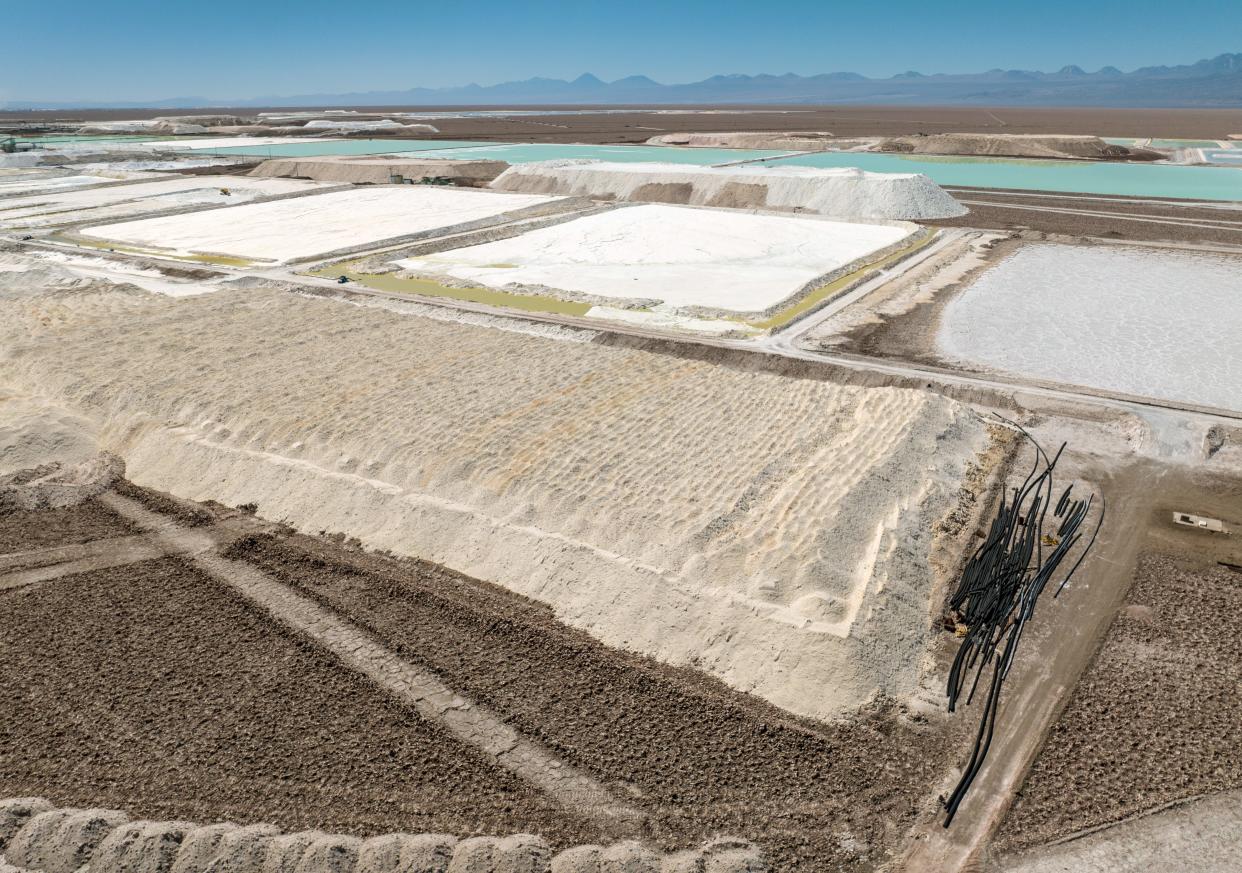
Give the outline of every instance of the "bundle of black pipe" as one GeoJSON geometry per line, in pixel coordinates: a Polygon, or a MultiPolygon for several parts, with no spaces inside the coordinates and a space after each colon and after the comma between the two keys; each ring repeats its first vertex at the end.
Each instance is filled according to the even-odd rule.
{"type": "MultiPolygon", "coordinates": [[[[1034,465],[1021,486],[1013,490],[1011,499],[1004,495],[988,535],[967,563],[949,605],[958,623],[967,629],[950,671],[947,690],[949,711],[953,712],[973,670],[966,702],[972,702],[986,668],[992,669],[981,721],[970,760],[950,798],[945,802],[946,818],[943,826],[948,827],[986,758],[993,739],[1002,686],[1014,662],[1026,623],[1033,617],[1036,603],[1066,557],[1083,538],[1082,526],[1092,509],[1094,494],[1083,501],[1071,497],[1073,485],[1068,485],[1053,505],[1053,474],[1066,444],[1051,459],[1027,431],[1009,421],[1035,449],[1034,465]]],[[[1060,595],[1094,544],[1104,517],[1103,497],[1094,532],[1058,585],[1054,597],[1060,595]]]]}

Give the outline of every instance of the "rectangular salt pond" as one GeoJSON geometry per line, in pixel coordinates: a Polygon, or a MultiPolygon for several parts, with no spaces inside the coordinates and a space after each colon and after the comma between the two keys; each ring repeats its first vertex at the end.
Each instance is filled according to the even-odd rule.
{"type": "Polygon", "coordinates": [[[1157,197],[1242,202],[1242,168],[1055,160],[890,155],[870,153],[823,152],[762,163],[776,166],[855,167],[872,172],[923,173],[942,186],[958,186],[1145,197],[1157,197]]]}
{"type": "Polygon", "coordinates": [[[1160,399],[1242,410],[1242,258],[1208,253],[1125,247],[1031,244],[994,265],[945,307],[937,340],[938,351],[944,358],[1011,374],[1160,399]]]}
{"type": "Polygon", "coordinates": [[[763,215],[746,212],[664,205],[627,206],[535,230],[510,238],[400,261],[398,265],[430,277],[446,276],[496,289],[516,285],[548,288],[617,301],[650,303],[665,312],[697,307],[733,313],[755,313],[770,309],[825,274],[898,243],[911,235],[915,225],[849,223],[809,217],[763,215]]]}
{"type": "Polygon", "coordinates": [[[422,186],[365,187],[203,212],[194,212],[100,226],[81,231],[83,236],[195,258],[225,257],[254,261],[283,262],[478,221],[554,200],[545,196],[422,186]]]}

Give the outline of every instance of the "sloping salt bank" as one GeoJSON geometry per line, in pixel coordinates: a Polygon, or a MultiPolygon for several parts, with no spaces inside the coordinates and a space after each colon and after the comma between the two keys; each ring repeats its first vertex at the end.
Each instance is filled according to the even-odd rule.
{"type": "Polygon", "coordinates": [[[227,176],[162,176],[156,181],[59,192],[0,201],[0,228],[35,227],[50,226],[72,222],[112,219],[182,207],[205,205],[228,205],[247,202],[262,197],[283,195],[316,190],[327,185],[308,181],[227,176]],[[222,194],[220,189],[228,189],[229,195],[222,194]]]}
{"type": "Polygon", "coordinates": [[[643,205],[615,209],[534,230],[515,237],[396,262],[399,266],[419,274],[444,276],[493,288],[546,289],[588,299],[664,304],[679,309],[700,309],[713,312],[762,314],[801,291],[823,284],[831,274],[901,243],[917,230],[912,224],[858,224],[821,219],[659,205],[643,205]]]}
{"type": "Polygon", "coordinates": [[[491,184],[494,189],[532,193],[587,196],[591,198],[661,202],[739,208],[798,211],[834,217],[884,219],[928,219],[965,215],[967,210],[927,177],[920,174],[869,173],[854,168],[760,167],[753,165],[726,167],[702,167],[663,163],[620,163],[585,161],[552,161],[514,165],[491,184]]]}
{"type": "Polygon", "coordinates": [[[1242,411],[1242,259],[1235,256],[1161,249],[1031,244],[991,267],[945,308],[937,341],[942,356],[1023,376],[1242,411]]]}
{"type": "MultiPolygon", "coordinates": [[[[508,213],[549,203],[553,198],[536,195],[518,195],[454,188],[449,189],[420,186],[393,186],[332,192],[314,196],[234,207],[224,221],[216,214],[190,213],[102,226],[83,231],[83,235],[185,255],[210,254],[283,262],[499,217],[508,213]]],[[[250,179],[270,183],[293,180],[250,179]]]]}
{"type": "Polygon", "coordinates": [[[561,341],[301,297],[258,287],[177,300],[138,293],[42,291],[37,286],[0,300],[0,375],[13,394],[36,395],[97,427],[99,444],[122,457],[133,480],[189,498],[258,504],[261,513],[311,531],[344,531],[369,545],[436,561],[549,604],[562,620],[619,647],[702,669],[799,714],[827,718],[844,715],[878,694],[912,694],[932,629],[933,549],[942,519],[957,506],[966,467],[988,443],[986,427],[966,406],[914,390],[853,388],[618,347],[561,341]]]}

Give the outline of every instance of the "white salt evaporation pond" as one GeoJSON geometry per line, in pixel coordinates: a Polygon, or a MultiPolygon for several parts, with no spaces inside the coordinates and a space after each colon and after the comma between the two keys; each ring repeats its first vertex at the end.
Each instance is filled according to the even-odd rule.
{"type": "Polygon", "coordinates": [[[986,271],[945,308],[937,342],[941,356],[966,364],[981,365],[1011,374],[1129,394],[1237,410],[1242,409],[1242,258],[1207,253],[1123,247],[1037,244],[1024,247],[986,271]]]}
{"type": "Polygon", "coordinates": [[[699,308],[725,314],[765,312],[825,275],[904,241],[918,228],[911,223],[852,223],[812,217],[791,217],[668,205],[644,205],[619,208],[530,231],[519,236],[399,261],[402,267],[427,276],[446,276],[498,289],[521,286],[626,302],[661,306],[670,311],[699,308]]]}
{"type": "Polygon", "coordinates": [[[374,243],[494,219],[505,214],[550,202],[554,198],[475,190],[418,186],[359,187],[354,189],[232,207],[226,211],[194,212],[106,225],[83,230],[84,236],[171,253],[182,257],[221,256],[257,261],[284,262],[374,243]]]}

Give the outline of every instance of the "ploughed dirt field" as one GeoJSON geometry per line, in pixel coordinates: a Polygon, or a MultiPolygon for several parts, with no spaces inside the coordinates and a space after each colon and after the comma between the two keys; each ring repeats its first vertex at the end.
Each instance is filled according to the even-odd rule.
{"type": "Polygon", "coordinates": [[[1146,530],[1132,588],[1103,645],[1049,737],[995,842],[998,853],[1028,848],[1165,807],[1176,802],[1242,787],[1242,560],[1237,528],[1242,512],[1242,482],[1221,480],[1214,484],[1175,488],[1163,494],[1146,530]],[[1172,524],[1174,510],[1222,518],[1234,533],[1216,534],[1172,524]]]}
{"type": "MultiPolygon", "coordinates": [[[[1200,138],[1220,139],[1238,131],[1237,113],[1232,110],[1061,108],[849,106],[659,106],[660,115],[639,107],[595,106],[571,107],[610,109],[608,114],[439,119],[433,121],[440,133],[419,138],[520,140],[530,142],[612,143],[641,142],[659,133],[746,131],[828,131],[838,136],[894,136],[920,133],[987,132],[1014,134],[1088,134],[1117,137],[1200,138]],[[683,114],[668,111],[679,108],[691,110],[683,114]],[[717,108],[728,113],[704,113],[717,108]]],[[[129,120],[174,114],[176,110],[167,108],[146,110],[116,109],[0,112],[0,124],[22,120],[129,120]]],[[[473,106],[467,107],[359,106],[364,112],[483,110],[513,109],[525,111],[568,107],[536,106],[473,106]]],[[[212,108],[213,113],[252,115],[266,109],[250,108],[212,108]]]]}
{"type": "Polygon", "coordinates": [[[550,610],[506,591],[428,563],[360,551],[338,537],[297,535],[241,510],[172,500],[121,482],[115,490],[68,509],[7,511],[0,521],[0,695],[6,702],[5,730],[0,733],[0,796],[42,795],[57,803],[122,808],[134,816],[256,822],[366,834],[388,831],[502,834],[536,830],[556,846],[609,838],[608,826],[566,807],[368,680],[204,569],[202,555],[157,547],[170,530],[210,535],[217,565],[255,569],[268,583],[324,608],[385,649],[428,671],[642,814],[638,837],[671,850],[722,832],[754,839],[779,871],[870,870],[890,857],[959,746],[944,730],[881,710],[832,726],[800,721],[704,676],[613,650],[553,620],[550,610]],[[129,564],[114,545],[137,540],[155,548],[129,564]],[[128,504],[159,520],[137,524],[119,514],[128,504]]]}

